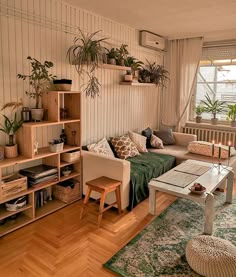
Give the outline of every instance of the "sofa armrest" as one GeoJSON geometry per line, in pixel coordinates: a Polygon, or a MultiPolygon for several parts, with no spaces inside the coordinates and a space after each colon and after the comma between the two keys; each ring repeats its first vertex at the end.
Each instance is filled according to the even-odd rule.
{"type": "MultiPolygon", "coordinates": [[[[83,151],[82,157],[83,179],[83,194],[85,194],[87,189],[86,182],[99,177],[104,176],[118,180],[122,182],[120,189],[121,197],[121,206],[124,210],[129,204],[129,194],[130,184],[129,186],[130,178],[130,162],[128,161],[103,155],[87,151],[83,151]]],[[[108,195],[106,203],[111,204],[111,202],[114,202],[115,196],[110,197],[108,195]]],[[[91,193],[91,197],[96,199],[100,196],[96,193],[91,193]]]]}
{"type": "Polygon", "coordinates": [[[174,135],[175,141],[176,143],[174,144],[181,146],[185,146],[187,147],[189,142],[194,141],[198,140],[197,139],[197,136],[192,134],[188,134],[176,132],[173,132],[173,137],[174,135]]]}

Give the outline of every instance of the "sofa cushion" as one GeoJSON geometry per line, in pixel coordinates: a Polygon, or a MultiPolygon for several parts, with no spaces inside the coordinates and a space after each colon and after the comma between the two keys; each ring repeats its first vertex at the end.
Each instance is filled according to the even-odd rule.
{"type": "Polygon", "coordinates": [[[147,138],[146,137],[131,131],[129,131],[128,134],[130,138],[137,148],[140,153],[148,152],[146,146],[146,142],[147,138]]]}
{"type": "Polygon", "coordinates": [[[142,131],[142,135],[146,137],[147,138],[146,145],[147,148],[151,148],[151,146],[150,142],[152,133],[153,133],[151,128],[147,127],[149,128],[146,128],[146,129],[142,131]]]}
{"type": "Polygon", "coordinates": [[[150,144],[151,142],[151,145],[153,148],[162,149],[164,148],[163,143],[163,141],[159,138],[156,136],[152,134],[150,144]]]}
{"type": "Polygon", "coordinates": [[[133,157],[140,154],[139,153],[138,150],[135,145],[131,140],[128,135],[122,135],[124,136],[115,137],[111,138],[111,143],[114,147],[115,151],[116,152],[118,157],[122,159],[126,159],[129,157],[133,157]]]}
{"type": "Polygon", "coordinates": [[[107,138],[104,138],[98,142],[93,144],[87,145],[88,151],[97,153],[102,154],[109,156],[114,157],[114,155],[107,140],[105,139],[107,138]]]}
{"type": "Polygon", "coordinates": [[[172,129],[162,129],[164,130],[154,131],[153,134],[160,138],[163,142],[164,145],[171,145],[175,144],[175,140],[173,134],[172,129]]]}

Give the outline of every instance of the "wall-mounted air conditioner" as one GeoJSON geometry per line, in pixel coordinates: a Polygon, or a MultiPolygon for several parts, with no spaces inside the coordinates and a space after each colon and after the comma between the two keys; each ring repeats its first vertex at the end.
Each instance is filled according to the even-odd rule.
{"type": "Polygon", "coordinates": [[[166,47],[166,40],[165,38],[161,36],[148,31],[143,30],[141,31],[140,32],[140,45],[146,47],[159,51],[165,51],[166,47]]]}

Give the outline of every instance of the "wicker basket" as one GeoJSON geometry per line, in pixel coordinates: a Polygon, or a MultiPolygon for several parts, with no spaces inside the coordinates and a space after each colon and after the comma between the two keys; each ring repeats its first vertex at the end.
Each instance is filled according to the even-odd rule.
{"type": "Polygon", "coordinates": [[[80,157],[80,151],[76,151],[69,153],[69,152],[61,154],[61,160],[66,162],[70,162],[79,161],[80,157]]]}
{"type": "Polygon", "coordinates": [[[74,184],[74,187],[72,188],[69,186],[65,187],[59,184],[54,186],[53,187],[53,194],[55,198],[62,201],[62,202],[69,203],[74,201],[80,199],[80,182],[76,180],[73,180],[74,184]]]}

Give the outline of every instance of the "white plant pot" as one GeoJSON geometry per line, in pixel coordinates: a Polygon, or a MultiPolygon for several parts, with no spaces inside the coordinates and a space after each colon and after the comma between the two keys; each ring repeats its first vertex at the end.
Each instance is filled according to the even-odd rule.
{"type": "Polygon", "coordinates": [[[109,64],[116,65],[116,59],[114,58],[110,58],[109,60],[109,64]]]}
{"type": "Polygon", "coordinates": [[[41,121],[43,119],[44,113],[44,109],[31,109],[31,116],[32,120],[37,121],[41,121]]]}
{"type": "Polygon", "coordinates": [[[124,74],[124,81],[131,82],[132,82],[133,77],[130,73],[130,75],[126,74],[125,76],[124,74]]]}

